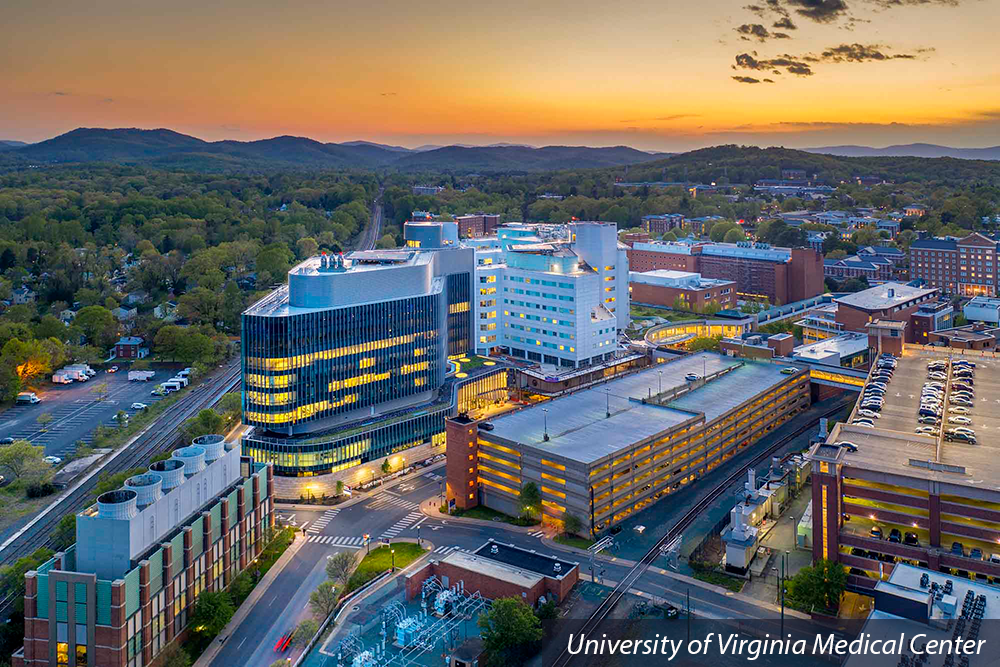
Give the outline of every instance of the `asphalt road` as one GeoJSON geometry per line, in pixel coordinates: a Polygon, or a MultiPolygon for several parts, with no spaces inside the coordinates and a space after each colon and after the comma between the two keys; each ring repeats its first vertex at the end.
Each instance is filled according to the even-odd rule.
{"type": "MultiPolygon", "coordinates": [[[[306,541],[244,621],[233,631],[212,663],[212,667],[226,667],[237,664],[253,667],[266,667],[281,657],[290,657],[290,653],[279,655],[273,650],[278,638],[310,615],[308,604],[309,593],[324,580],[326,558],[340,551],[364,549],[362,538],[366,533],[372,536],[372,546],[377,545],[380,538],[420,538],[434,545],[433,552],[442,556],[456,549],[475,550],[491,538],[555,555],[572,562],[580,562],[581,575],[590,576],[589,561],[578,553],[548,546],[541,542],[542,529],[526,532],[515,530],[500,522],[490,525],[469,524],[428,516],[420,512],[419,505],[437,506],[439,492],[438,479],[445,469],[441,467],[428,469],[417,476],[373,493],[370,497],[346,508],[290,509],[277,505],[276,513],[306,530],[306,541]]],[[[639,579],[634,588],[682,607],[689,592],[694,615],[710,619],[748,618],[773,619],[777,614],[773,608],[750,603],[713,590],[691,586],[654,566],[639,579]]],[[[612,561],[598,561],[605,581],[617,581],[623,578],[631,566],[612,561]]]]}
{"type": "Polygon", "coordinates": [[[37,392],[42,403],[31,405],[17,405],[0,412],[0,438],[28,439],[32,444],[45,446],[45,454],[66,458],[75,452],[80,441],[88,445],[93,441],[93,431],[97,425],[118,426],[114,417],[121,409],[131,414],[130,405],[135,402],[149,404],[162,399],[149,395],[153,387],[172,376],[171,372],[163,370],[157,372],[153,379],[147,382],[127,382],[127,366],[123,365],[119,372],[111,374],[102,371],[86,382],[77,382],[67,385],[55,385],[37,392]],[[39,415],[48,413],[53,419],[43,430],[36,420],[39,415]],[[100,398],[100,384],[107,384],[107,395],[100,398]]]}

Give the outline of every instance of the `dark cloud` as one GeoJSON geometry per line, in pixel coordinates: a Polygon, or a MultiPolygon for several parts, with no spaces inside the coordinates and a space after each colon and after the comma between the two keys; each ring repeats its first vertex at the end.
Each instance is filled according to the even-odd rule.
{"type": "Polygon", "coordinates": [[[774,80],[767,78],[763,79],[762,81],[765,83],[774,83],[774,80]]]}
{"type": "Polygon", "coordinates": [[[758,71],[777,71],[782,67],[786,72],[799,76],[810,76],[814,73],[805,58],[784,54],[778,57],[769,59],[758,59],[750,54],[745,53],[736,55],[734,69],[746,69],[758,71]]]}
{"type": "Polygon", "coordinates": [[[102,99],[102,103],[106,104],[110,104],[115,102],[114,98],[107,97],[107,98],[102,99]]]}
{"type": "Polygon", "coordinates": [[[819,23],[829,23],[837,20],[846,14],[848,7],[844,0],[787,0],[787,4],[795,8],[795,12],[802,16],[819,23]]]}
{"type": "Polygon", "coordinates": [[[384,97],[395,96],[398,94],[395,92],[384,92],[380,94],[380,95],[384,97]]]}
{"type": "Polygon", "coordinates": [[[54,91],[50,94],[53,96],[61,96],[59,97],[66,96],[70,96],[71,94],[67,92],[61,91],[54,91]]]}
{"type": "Polygon", "coordinates": [[[784,17],[772,24],[773,29],[774,28],[790,30],[796,30],[797,27],[793,21],[788,17],[784,17]]]}
{"type": "Polygon", "coordinates": [[[774,32],[771,36],[775,39],[791,39],[791,36],[785,33],[778,32],[774,32]]]}
{"type": "Polygon", "coordinates": [[[856,44],[843,44],[824,50],[820,57],[822,61],[835,63],[848,62],[859,62],[882,61],[897,59],[914,59],[918,56],[911,54],[890,54],[883,51],[884,47],[876,44],[871,45],[856,44]]]}
{"type": "Polygon", "coordinates": [[[757,84],[762,82],[760,80],[752,77],[744,76],[732,76],[731,78],[735,81],[740,83],[751,84],[757,84]]]}
{"type": "Polygon", "coordinates": [[[938,5],[955,7],[959,5],[959,0],[865,0],[869,3],[887,9],[897,7],[928,5],[938,5]]]}
{"type": "Polygon", "coordinates": [[[758,24],[742,24],[733,30],[741,35],[741,39],[748,41],[755,41],[764,42],[772,36],[765,26],[758,24]]]}

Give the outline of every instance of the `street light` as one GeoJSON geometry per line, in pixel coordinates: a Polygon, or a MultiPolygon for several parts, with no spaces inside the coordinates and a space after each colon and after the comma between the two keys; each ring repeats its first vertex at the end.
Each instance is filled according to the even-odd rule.
{"type": "Polygon", "coordinates": [[[547,418],[548,408],[542,408],[543,416],[544,429],[543,440],[545,441],[549,441],[549,436],[547,430],[547,418]]]}
{"type": "Polygon", "coordinates": [[[658,371],[658,394],[662,394],[662,371],[658,371]]]}
{"type": "Polygon", "coordinates": [[[394,549],[390,549],[391,559],[391,571],[395,572],[394,571],[395,569],[394,562],[394,549]]]}
{"type": "Polygon", "coordinates": [[[364,541],[367,548],[367,554],[371,555],[370,554],[370,534],[365,533],[363,536],[364,541]]]}
{"type": "Polygon", "coordinates": [[[610,418],[610,392],[609,388],[605,388],[606,396],[606,400],[607,404],[606,411],[606,418],[610,418]]]}

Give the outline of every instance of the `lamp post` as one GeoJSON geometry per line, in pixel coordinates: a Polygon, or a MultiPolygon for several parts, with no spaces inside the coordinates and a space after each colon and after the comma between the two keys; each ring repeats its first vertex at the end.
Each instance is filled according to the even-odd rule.
{"type": "Polygon", "coordinates": [[[663,393],[662,392],[662,371],[658,371],[658,395],[663,393]]]}
{"type": "Polygon", "coordinates": [[[420,530],[420,526],[417,526],[417,542],[419,546],[421,543],[420,530]]]}
{"type": "Polygon", "coordinates": [[[394,549],[390,549],[391,559],[391,570],[393,573],[395,569],[394,562],[394,549]]]}
{"type": "Polygon", "coordinates": [[[370,554],[370,534],[365,533],[363,537],[365,544],[367,548],[367,554],[370,554]]]}
{"type": "Polygon", "coordinates": [[[548,408],[542,408],[543,416],[543,426],[544,430],[543,437],[544,442],[549,440],[549,436],[547,430],[547,418],[548,408]]]}
{"type": "Polygon", "coordinates": [[[610,392],[609,388],[605,388],[606,398],[606,418],[610,418],[610,392]]]}
{"type": "Polygon", "coordinates": [[[787,556],[788,556],[790,552],[786,550],[782,556],[780,587],[781,615],[781,636],[784,637],[784,620],[785,616],[784,612],[785,608],[785,582],[784,584],[785,577],[787,556]]]}

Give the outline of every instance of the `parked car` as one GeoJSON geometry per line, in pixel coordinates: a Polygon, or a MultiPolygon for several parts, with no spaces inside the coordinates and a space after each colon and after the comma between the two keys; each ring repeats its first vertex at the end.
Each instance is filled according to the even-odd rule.
{"type": "Polygon", "coordinates": [[[965,415],[971,414],[971,409],[966,407],[960,406],[954,406],[949,408],[948,412],[952,414],[965,415]]]}
{"type": "Polygon", "coordinates": [[[693,373],[688,373],[690,374],[685,375],[685,380],[691,382],[696,381],[700,379],[698,375],[693,373]]]}
{"type": "Polygon", "coordinates": [[[940,420],[935,416],[929,415],[919,417],[918,422],[919,424],[928,425],[934,425],[938,424],[940,420]]]}
{"type": "Polygon", "coordinates": [[[929,426],[920,426],[915,429],[915,433],[923,435],[936,435],[938,431],[937,427],[929,426]]]}
{"type": "Polygon", "coordinates": [[[16,440],[12,437],[5,437],[1,439],[0,440],[0,445],[6,445],[13,444],[16,440]]]}
{"type": "Polygon", "coordinates": [[[964,556],[965,554],[964,547],[961,543],[956,541],[952,543],[951,548],[951,553],[955,555],[959,555],[964,556]]]}
{"type": "Polygon", "coordinates": [[[982,550],[978,548],[972,548],[969,553],[969,557],[973,559],[980,560],[984,560],[984,554],[982,550]]]}
{"type": "Polygon", "coordinates": [[[869,537],[880,540],[883,538],[883,532],[881,527],[877,525],[873,525],[870,530],[869,537]]]}
{"type": "Polygon", "coordinates": [[[950,442],[954,441],[963,442],[974,445],[978,443],[975,436],[964,433],[957,433],[953,431],[946,431],[944,435],[945,440],[950,442]]]}
{"type": "Polygon", "coordinates": [[[790,375],[794,374],[799,371],[798,370],[797,368],[791,367],[786,367],[781,369],[781,373],[786,375],[790,375]]]}
{"type": "Polygon", "coordinates": [[[910,546],[919,546],[919,540],[917,534],[914,532],[905,532],[903,543],[910,546]]]}
{"type": "Polygon", "coordinates": [[[880,417],[880,415],[878,412],[866,409],[860,409],[858,412],[859,415],[869,418],[876,419],[880,417]]]}
{"type": "Polygon", "coordinates": [[[60,457],[54,456],[47,456],[43,458],[44,462],[54,466],[59,464],[63,461],[60,457]]]}
{"type": "Polygon", "coordinates": [[[135,410],[139,410],[139,411],[147,409],[148,405],[144,403],[139,402],[135,402],[131,404],[130,409],[135,410]]]}
{"type": "Polygon", "coordinates": [[[952,416],[948,418],[948,422],[952,424],[968,425],[972,423],[972,421],[969,417],[963,416],[952,416]]]}
{"type": "Polygon", "coordinates": [[[109,373],[117,373],[119,369],[120,368],[116,365],[112,366],[113,367],[108,368],[106,372],[109,373]]]}
{"type": "Polygon", "coordinates": [[[890,532],[888,542],[893,543],[902,543],[902,534],[899,529],[893,528],[890,532]]]}

